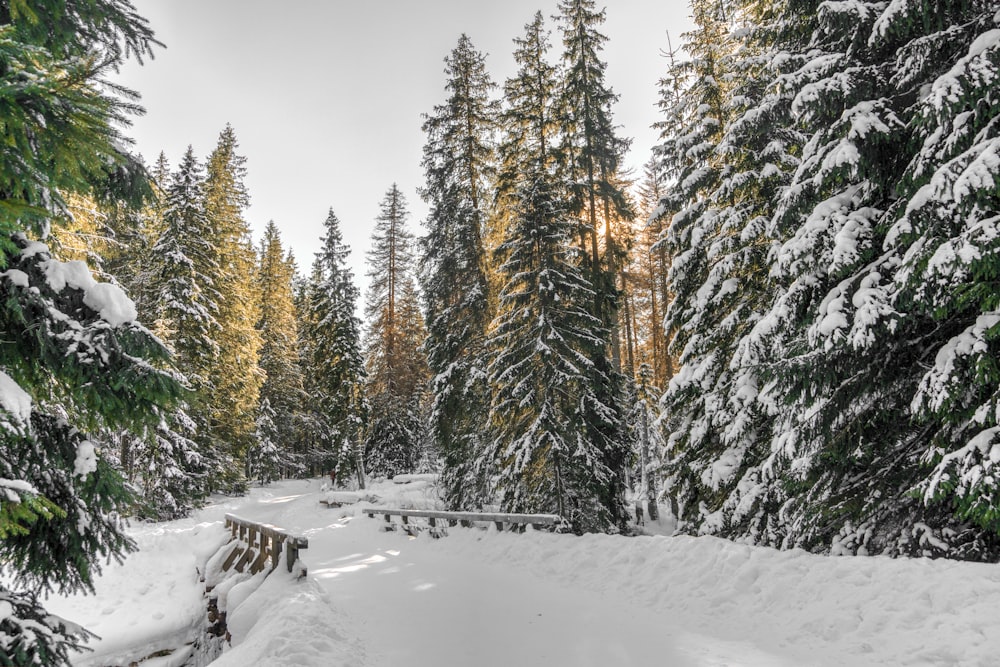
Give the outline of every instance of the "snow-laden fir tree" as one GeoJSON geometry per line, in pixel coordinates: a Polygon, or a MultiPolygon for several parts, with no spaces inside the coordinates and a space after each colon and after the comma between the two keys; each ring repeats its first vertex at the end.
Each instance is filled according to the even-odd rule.
{"type": "Polygon", "coordinates": [[[344,243],[339,220],[331,208],[324,223],[321,251],[317,253],[306,293],[306,331],[308,354],[307,381],[312,409],[311,430],[316,440],[313,445],[319,447],[317,464],[325,471],[336,470],[338,478],[355,473],[363,483],[363,473],[360,446],[365,415],[365,405],[362,391],[364,376],[364,360],[361,348],[361,324],[355,313],[359,292],[348,264],[351,248],[344,243]]]}
{"type": "Polygon", "coordinates": [[[277,414],[272,408],[268,399],[264,398],[261,402],[256,421],[256,430],[253,441],[246,454],[246,479],[265,485],[278,479],[286,460],[278,441],[279,433],[275,422],[277,414]]]}
{"type": "Polygon", "coordinates": [[[433,399],[430,426],[434,446],[443,459],[443,494],[447,506],[457,509],[481,505],[486,491],[484,480],[476,474],[475,463],[482,453],[489,398],[485,372],[486,359],[483,345],[491,314],[488,279],[489,270],[484,243],[484,228],[491,197],[491,176],[494,169],[493,133],[497,122],[498,105],[489,98],[495,85],[485,69],[485,55],[477,51],[465,34],[445,60],[447,101],[425,118],[423,128],[427,138],[423,151],[425,182],[421,195],[431,208],[425,223],[427,234],[421,238],[420,277],[427,324],[426,359],[432,375],[431,388],[433,399]]]}
{"type": "Polygon", "coordinates": [[[128,55],[146,56],[154,43],[147,24],[123,3],[99,1],[67,7],[65,2],[49,0],[2,10],[0,111],[6,140],[0,163],[0,325],[5,333],[0,344],[0,568],[0,602],[6,611],[0,621],[0,653],[9,663],[49,667],[68,664],[69,652],[88,636],[85,630],[45,612],[39,596],[48,591],[73,592],[90,590],[104,558],[119,558],[133,546],[123,532],[120,514],[130,503],[122,481],[87,434],[102,426],[134,427],[153,418],[155,406],[177,396],[181,388],[169,374],[155,370],[167,352],[135,319],[134,305],[117,286],[95,281],[85,263],[55,261],[44,246],[20,234],[43,235],[66,211],[65,196],[71,192],[101,200],[124,199],[139,205],[138,196],[151,194],[137,162],[123,154],[117,129],[132,106],[98,81],[128,55]]]}
{"type": "MultiPolygon", "coordinates": [[[[765,94],[744,96],[750,103],[742,117],[767,130],[757,139],[737,143],[760,162],[766,148],[800,145],[796,169],[781,177],[781,162],[773,172],[788,185],[776,191],[749,192],[751,201],[771,199],[759,209],[771,218],[765,229],[768,275],[752,321],[726,371],[755,381],[737,383],[748,425],[735,456],[688,460],[699,509],[687,514],[699,528],[774,543],[853,553],[945,553],[956,557],[985,558],[997,548],[991,454],[996,376],[992,373],[991,226],[996,206],[995,112],[992,100],[997,48],[995,8],[980,4],[928,8],[895,1],[887,5],[859,3],[774,4],[755,17],[759,26],[770,20],[769,67],[740,74],[765,94]],[[710,485],[723,472],[731,482],[710,485]]],[[[714,405],[726,405],[725,383],[711,381],[714,405]]],[[[722,155],[724,168],[739,173],[739,150],[722,155]]],[[[739,413],[726,409],[724,424],[739,425],[739,413]]],[[[743,234],[742,244],[752,249],[754,234],[743,234]]]]}
{"type": "Polygon", "coordinates": [[[662,83],[661,104],[668,117],[660,123],[665,141],[658,149],[665,171],[677,181],[661,202],[658,217],[674,216],[661,241],[674,257],[669,277],[674,296],[667,312],[667,325],[673,336],[672,347],[681,365],[662,402],[670,446],[667,453],[668,492],[693,530],[735,530],[726,523],[748,522],[754,534],[766,529],[767,520],[757,507],[768,496],[761,491],[759,462],[768,444],[767,419],[756,399],[761,382],[757,359],[745,354],[740,343],[770,305],[775,289],[768,275],[767,255],[772,245],[766,232],[775,194],[796,164],[797,133],[789,129],[790,96],[782,84],[769,85],[773,77],[804,59],[767,48],[772,35],[764,5],[730,6],[728,16],[717,2],[698,2],[693,5],[696,29],[685,35],[692,60],[674,64],[662,83]]]}
{"type": "Polygon", "coordinates": [[[369,252],[369,290],[366,296],[365,314],[369,324],[365,339],[365,393],[370,411],[364,439],[364,461],[367,471],[378,477],[413,472],[425,447],[420,437],[426,432],[421,423],[422,410],[419,399],[423,396],[428,378],[428,370],[422,348],[426,336],[416,290],[414,272],[413,237],[405,225],[408,214],[405,198],[394,183],[384,197],[372,236],[372,246],[369,252]]]}
{"type": "MultiPolygon", "coordinates": [[[[284,250],[277,226],[271,220],[266,227],[261,243],[257,273],[261,298],[260,317],[257,327],[262,341],[259,364],[265,378],[260,390],[261,406],[267,401],[275,431],[270,437],[273,446],[279,449],[285,459],[297,449],[295,440],[300,436],[297,428],[306,398],[303,374],[299,352],[298,320],[293,292],[294,264],[284,250]]],[[[261,444],[255,443],[251,450],[262,453],[261,444]]],[[[258,419],[257,434],[264,433],[258,419]]]]}
{"type": "Polygon", "coordinates": [[[244,181],[246,174],[245,158],[238,154],[238,143],[233,128],[227,125],[220,134],[217,144],[207,161],[204,191],[206,215],[212,228],[211,242],[216,252],[218,273],[214,277],[215,286],[221,297],[216,318],[220,326],[217,365],[213,370],[214,391],[209,398],[212,412],[212,436],[225,453],[233,459],[233,465],[225,471],[221,483],[225,490],[238,491],[243,487],[243,461],[256,429],[256,413],[263,376],[259,366],[261,338],[256,326],[259,319],[260,295],[256,274],[257,258],[252,244],[249,226],[242,214],[250,202],[244,181]]]}
{"type": "MultiPolygon", "coordinates": [[[[220,328],[216,317],[220,298],[213,276],[217,273],[217,260],[211,241],[212,232],[204,207],[202,168],[189,145],[165,193],[163,230],[153,249],[159,265],[154,327],[168,343],[194,390],[201,395],[209,394],[214,388],[213,368],[219,353],[218,340],[220,328]]],[[[207,415],[202,423],[208,424],[207,415]]]]}
{"type": "Polygon", "coordinates": [[[595,0],[562,0],[559,5],[563,47],[559,103],[557,107],[561,124],[560,143],[562,176],[569,185],[571,212],[581,220],[578,232],[581,252],[589,259],[586,276],[595,288],[593,313],[611,330],[610,342],[613,366],[616,372],[621,371],[621,354],[618,331],[617,279],[624,256],[624,245],[615,233],[617,220],[630,221],[634,215],[618,174],[621,160],[630,142],[617,135],[611,108],[618,98],[605,81],[606,63],[600,59],[607,37],[598,30],[606,19],[605,10],[597,11],[595,0]]]}
{"type": "Polygon", "coordinates": [[[181,406],[171,411],[156,410],[157,420],[138,432],[120,429],[102,431],[101,438],[105,453],[109,460],[124,477],[134,494],[134,502],[130,510],[131,515],[139,519],[159,521],[179,519],[186,516],[201,503],[211,490],[212,476],[217,473],[218,462],[209,455],[202,454],[202,449],[195,441],[198,427],[181,406]]]}
{"type": "Polygon", "coordinates": [[[958,535],[959,550],[975,558],[990,553],[978,543],[987,542],[995,553],[1000,525],[1000,500],[996,469],[1000,459],[1000,368],[1000,309],[996,290],[998,235],[1000,216],[1000,17],[993,2],[944,5],[929,19],[895,2],[877,20],[869,41],[907,40],[897,52],[894,80],[901,89],[921,91],[908,122],[917,144],[896,193],[906,204],[883,244],[902,253],[904,263],[893,281],[900,290],[899,305],[933,321],[933,367],[919,367],[922,374],[909,406],[919,428],[929,429],[920,462],[933,467],[918,485],[924,501],[941,511],[949,511],[990,536],[973,541],[958,535]]]}
{"type": "Polygon", "coordinates": [[[507,511],[558,513],[577,531],[615,530],[623,521],[621,469],[609,468],[607,452],[620,444],[599,438],[618,424],[618,411],[603,404],[594,379],[603,380],[592,359],[605,350],[608,332],[591,312],[595,292],[580,268],[586,258],[573,243],[578,227],[567,201],[567,192],[557,174],[556,144],[558,127],[553,109],[557,84],[553,70],[545,61],[547,35],[539,13],[517,45],[518,74],[504,85],[508,103],[503,119],[502,164],[521,163],[520,172],[504,171],[512,208],[500,254],[504,261],[499,271],[503,280],[498,313],[492,325],[488,345],[495,355],[488,369],[492,394],[490,415],[493,439],[490,460],[502,508],[507,511]]]}

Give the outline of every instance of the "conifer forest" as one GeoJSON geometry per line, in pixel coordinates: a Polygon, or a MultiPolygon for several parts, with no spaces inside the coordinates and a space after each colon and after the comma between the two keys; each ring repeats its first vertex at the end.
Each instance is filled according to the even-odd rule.
{"type": "Polygon", "coordinates": [[[102,565],[134,550],[124,522],[182,518],[212,493],[235,494],[282,478],[330,475],[353,484],[403,473],[438,472],[446,508],[559,514],[573,532],[630,533],[636,510],[674,513],[681,532],[822,553],[939,557],[995,563],[1000,557],[1000,9],[994,1],[690,0],[693,27],[662,54],[656,146],[634,146],[615,121],[618,96],[606,80],[604,9],[594,0],[559,0],[557,16],[533,15],[511,42],[517,73],[498,81],[470,37],[459,35],[440,72],[440,102],[423,115],[422,186],[410,194],[388,178],[375,220],[341,221],[333,200],[313,257],[294,257],[274,221],[254,240],[248,218],[247,162],[235,127],[223,126],[209,155],[188,149],[179,163],[131,152],[127,121],[142,105],[135,92],[109,82],[122,62],[150,58],[161,47],[152,27],[127,0],[0,0],[0,569],[0,635],[11,664],[63,665],[88,633],[45,612],[45,592],[89,590],[102,565]],[[344,224],[369,226],[371,246],[351,249],[343,239],[344,224]],[[353,253],[365,254],[368,283],[363,291],[349,264],[353,253]],[[623,167],[626,154],[649,156],[640,174],[623,167]],[[409,213],[415,196],[428,206],[423,220],[409,213]]]}

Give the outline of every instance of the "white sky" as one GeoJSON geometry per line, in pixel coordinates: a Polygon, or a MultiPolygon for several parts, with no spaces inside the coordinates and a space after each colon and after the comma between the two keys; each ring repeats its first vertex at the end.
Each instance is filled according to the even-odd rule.
{"type": "MultiPolygon", "coordinates": [[[[189,143],[204,161],[227,122],[233,125],[248,167],[247,183],[252,201],[247,217],[258,240],[268,220],[276,221],[285,246],[293,249],[303,273],[311,266],[328,209],[332,206],[342,222],[346,242],[351,244],[355,278],[364,289],[364,260],[377,207],[388,187],[396,181],[411,205],[410,229],[419,234],[426,208],[416,192],[424,177],[419,163],[424,139],[421,116],[445,100],[443,61],[465,31],[478,50],[488,52],[487,65],[498,85],[514,73],[512,38],[519,37],[537,9],[548,18],[556,13],[557,0],[253,0],[131,0],[167,47],[142,66],[129,62],[118,80],[139,92],[147,112],[127,132],[150,164],[163,149],[174,168],[189,143]]],[[[607,78],[621,98],[614,112],[622,134],[635,139],[626,163],[639,171],[657,138],[649,126],[658,119],[656,82],[664,72],[668,30],[675,47],[691,24],[685,0],[607,0],[606,45],[607,78]]],[[[549,20],[555,58],[561,51],[561,41],[554,21],[549,20]]]]}

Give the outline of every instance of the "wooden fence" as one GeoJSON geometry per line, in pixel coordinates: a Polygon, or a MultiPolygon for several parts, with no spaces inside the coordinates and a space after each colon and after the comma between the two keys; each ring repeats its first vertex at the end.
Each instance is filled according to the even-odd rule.
{"type": "MultiPolygon", "coordinates": [[[[280,528],[243,519],[231,514],[225,514],[225,525],[231,532],[233,541],[237,541],[237,546],[230,553],[223,564],[223,570],[228,571],[231,567],[241,573],[248,565],[252,574],[262,571],[269,563],[271,572],[278,567],[281,554],[284,550],[287,570],[292,572],[300,551],[308,547],[308,539],[301,536],[295,536],[280,528]]],[[[302,577],[307,572],[302,565],[302,577]]]]}
{"type": "Polygon", "coordinates": [[[440,535],[438,520],[451,526],[460,525],[468,527],[480,523],[494,523],[499,531],[503,531],[505,526],[511,529],[522,529],[529,524],[535,529],[545,527],[556,529],[564,522],[559,515],[444,511],[440,510],[416,510],[381,508],[364,508],[360,510],[370,518],[374,518],[376,514],[384,516],[387,530],[395,530],[392,516],[400,516],[405,531],[415,535],[420,527],[410,524],[409,518],[426,518],[432,535],[440,535]]]}

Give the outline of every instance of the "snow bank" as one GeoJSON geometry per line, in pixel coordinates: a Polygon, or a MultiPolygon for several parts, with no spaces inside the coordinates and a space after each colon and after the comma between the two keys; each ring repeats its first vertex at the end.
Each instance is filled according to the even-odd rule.
{"type": "Polygon", "coordinates": [[[264,580],[252,595],[235,604],[231,590],[227,622],[232,638],[232,647],[212,663],[213,667],[284,666],[304,667],[310,665],[367,665],[365,648],[343,631],[342,611],[332,606],[325,591],[314,579],[298,580],[292,575],[279,568],[264,580]]]}
{"type": "Polygon", "coordinates": [[[593,590],[609,596],[625,595],[639,610],[672,618],[680,627],[711,636],[750,642],[771,653],[789,657],[796,664],[837,665],[994,665],[1000,648],[1000,638],[994,630],[995,619],[1000,617],[1000,567],[989,565],[925,559],[916,560],[863,557],[835,558],[742,545],[711,537],[643,537],[630,539],[600,535],[577,537],[535,533],[527,537],[492,533],[485,537],[466,531],[452,531],[448,548],[460,550],[462,555],[525,570],[539,577],[593,590]]]}
{"type": "Polygon", "coordinates": [[[73,661],[77,667],[98,667],[128,665],[155,652],[180,646],[191,640],[199,630],[205,618],[204,586],[199,580],[199,574],[210,554],[217,550],[228,536],[219,523],[187,520],[157,524],[135,524],[128,531],[137,543],[140,551],[129,556],[121,566],[113,562],[95,582],[96,595],[53,596],[44,604],[50,612],[78,623],[100,637],[88,646],[94,651],[81,654],[73,661]]]}
{"type": "MultiPolygon", "coordinates": [[[[191,520],[142,527],[132,532],[143,548],[121,568],[111,567],[97,583],[97,597],[52,601],[52,611],[106,636],[78,666],[121,664],[100,658],[142,642],[147,652],[204,618],[204,600],[194,569],[219,548],[225,536],[220,519],[228,511],[309,537],[309,547],[301,555],[310,575],[302,581],[280,569],[267,578],[242,578],[228,588],[226,601],[232,644],[214,664],[220,667],[351,665],[355,667],[462,667],[615,665],[741,665],[745,667],[873,665],[994,665],[1000,650],[1000,636],[993,627],[1000,616],[1000,569],[995,565],[872,557],[828,557],[742,545],[711,537],[642,537],[558,535],[530,530],[522,535],[454,526],[443,539],[380,531],[383,521],[354,515],[360,505],[333,512],[320,505],[322,480],[284,482],[253,490],[249,499],[220,499],[191,520]]],[[[397,485],[387,482],[366,489],[393,507],[411,500],[407,491],[426,482],[397,485]]],[[[434,487],[418,489],[426,501],[433,501],[434,487]]]]}

